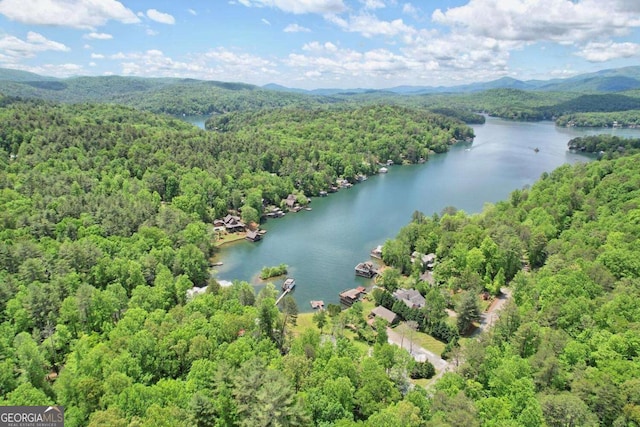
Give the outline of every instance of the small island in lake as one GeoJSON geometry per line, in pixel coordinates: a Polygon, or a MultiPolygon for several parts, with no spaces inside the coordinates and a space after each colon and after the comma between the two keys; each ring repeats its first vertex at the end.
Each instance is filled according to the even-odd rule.
{"type": "Polygon", "coordinates": [[[285,264],[279,264],[281,265],[270,267],[263,267],[260,274],[260,279],[265,280],[275,277],[281,276],[287,274],[287,270],[288,266],[285,264]]]}

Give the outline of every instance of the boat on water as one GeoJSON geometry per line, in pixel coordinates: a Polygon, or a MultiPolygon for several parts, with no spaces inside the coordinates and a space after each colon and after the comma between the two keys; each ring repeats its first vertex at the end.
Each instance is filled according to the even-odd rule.
{"type": "Polygon", "coordinates": [[[284,291],[291,290],[294,288],[296,283],[294,278],[290,278],[289,276],[284,282],[282,286],[282,290],[284,291]]]}

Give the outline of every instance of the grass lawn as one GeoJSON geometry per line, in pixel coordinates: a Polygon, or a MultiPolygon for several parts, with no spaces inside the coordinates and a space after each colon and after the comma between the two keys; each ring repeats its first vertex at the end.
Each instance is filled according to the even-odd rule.
{"type": "MultiPolygon", "coordinates": [[[[311,313],[300,313],[298,316],[296,326],[291,329],[291,330],[295,336],[299,336],[301,333],[310,328],[318,330],[317,326],[313,320],[313,316],[315,312],[311,313]]],[[[346,328],[343,332],[344,337],[350,340],[354,345],[358,349],[364,354],[368,353],[370,346],[364,342],[358,339],[357,334],[346,328]]],[[[327,323],[323,330],[323,334],[329,334],[331,330],[331,320],[327,314],[327,323]]]]}
{"type": "Polygon", "coordinates": [[[400,334],[404,334],[407,339],[411,339],[413,342],[430,351],[436,354],[436,355],[440,355],[444,350],[446,344],[440,341],[425,333],[413,331],[404,323],[399,323],[394,329],[394,331],[400,334]]]}
{"type": "Polygon", "coordinates": [[[246,233],[242,232],[244,233],[229,233],[219,234],[218,237],[215,242],[215,246],[221,246],[228,243],[244,240],[246,236],[246,233]]]}
{"type": "MultiPolygon", "coordinates": [[[[297,318],[297,322],[295,327],[293,327],[292,332],[297,336],[301,334],[304,331],[311,328],[318,330],[317,326],[313,320],[313,315],[316,313],[300,313],[297,318]]],[[[329,320],[327,315],[327,326],[324,327],[323,332],[327,332],[330,326],[328,324],[329,320]]]]}
{"type": "Polygon", "coordinates": [[[366,318],[375,307],[375,301],[374,301],[372,296],[369,295],[367,296],[361,300],[363,307],[363,313],[366,318]]]}

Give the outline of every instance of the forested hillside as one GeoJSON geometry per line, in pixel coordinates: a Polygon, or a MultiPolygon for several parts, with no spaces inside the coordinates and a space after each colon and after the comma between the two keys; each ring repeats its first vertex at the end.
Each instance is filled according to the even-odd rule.
{"type": "Polygon", "coordinates": [[[609,112],[605,113],[601,112],[577,113],[563,115],[556,120],[556,125],[561,126],[592,127],[640,127],[640,110],[627,110],[629,111],[609,112]]]}
{"type": "MultiPolygon", "coordinates": [[[[562,116],[595,112],[610,113],[611,122],[628,123],[626,111],[640,109],[640,98],[638,94],[637,66],[564,80],[552,81],[518,85],[509,79],[454,88],[449,93],[442,87],[435,93],[364,89],[355,91],[341,90],[315,91],[270,90],[249,84],[172,78],[148,78],[116,76],[75,77],[60,79],[7,69],[0,69],[0,92],[6,95],[68,103],[91,102],[125,105],[148,111],[176,116],[189,115],[215,115],[231,112],[288,107],[299,108],[316,108],[321,106],[368,105],[388,104],[425,108],[457,117],[469,123],[481,123],[481,118],[471,112],[483,112],[496,117],[518,120],[543,120],[558,119],[561,125],[569,121],[562,116]]],[[[590,126],[589,122],[581,119],[574,124],[590,126]]]]}
{"type": "Polygon", "coordinates": [[[532,188],[514,191],[509,200],[485,208],[481,214],[470,216],[452,209],[434,219],[414,214],[414,220],[382,248],[384,261],[417,278],[419,274],[409,261],[412,251],[435,252],[439,261],[434,271],[435,285],[449,301],[466,301],[465,295],[477,296],[483,291],[496,292],[505,282],[511,286],[515,303],[504,311],[492,333],[468,342],[462,354],[457,357],[458,369],[437,381],[429,415],[435,425],[512,425],[589,426],[596,425],[635,426],[640,424],[640,262],[639,253],[640,177],[637,166],[640,157],[636,155],[571,167],[564,166],[542,177],[532,188]]]}
{"type": "Polygon", "coordinates": [[[410,146],[424,153],[436,142],[448,144],[453,136],[471,135],[471,130],[458,121],[417,110],[392,107],[370,107],[330,113],[299,110],[297,116],[314,124],[301,134],[293,124],[261,139],[233,130],[206,132],[181,121],[125,107],[84,104],[71,105],[3,98],[0,110],[0,257],[1,357],[0,392],[3,404],[29,405],[55,403],[65,405],[67,425],[231,425],[260,425],[266,417],[276,417],[281,425],[306,425],[343,419],[378,420],[388,412],[409,410],[413,418],[427,416],[425,393],[413,392],[396,406],[406,388],[410,358],[388,346],[374,358],[366,357],[363,349],[342,338],[344,323],[364,324],[364,317],[336,321],[335,340],[322,341],[313,329],[294,339],[288,331],[297,311],[292,300],[286,301],[282,315],[275,306],[272,286],[255,296],[253,288],[244,282],[222,289],[209,277],[209,261],[214,241],[212,219],[239,208],[244,215],[259,215],[265,203],[277,203],[291,192],[302,195],[307,182],[324,189],[351,168],[354,173],[374,171],[378,156],[388,157],[375,142],[384,134],[386,148],[408,156],[410,146]],[[339,123],[354,139],[341,148],[332,142],[339,123]],[[210,292],[187,304],[186,291],[192,286],[208,286],[210,292]]]}
{"type": "Polygon", "coordinates": [[[590,136],[578,137],[568,141],[568,148],[572,150],[598,154],[599,156],[609,158],[637,153],[640,148],[640,139],[636,138],[624,138],[613,135],[594,135],[590,136]]]}
{"type": "Polygon", "coordinates": [[[600,138],[575,141],[576,149],[599,150],[609,146],[613,159],[560,168],[473,217],[452,208],[431,218],[416,212],[413,221],[383,247],[383,260],[392,267],[382,280],[404,272],[433,303],[418,312],[421,328],[450,336],[447,354],[455,368],[429,390],[412,386],[409,375],[419,369],[406,352],[386,343],[384,332],[360,342],[349,329],[367,330],[362,307],[330,314],[327,325],[292,334],[297,312],[293,299],[286,299],[281,312],[274,306],[275,289],[268,285],[257,295],[247,282],[223,288],[208,274],[214,240],[211,220],[240,209],[245,220],[258,220],[265,203],[277,204],[290,193],[313,195],[342,177],[353,180],[357,174],[376,172],[379,161],[414,162],[473,133],[460,121],[413,107],[371,105],[336,108],[294,108],[223,114],[209,121],[207,132],[180,121],[127,107],[99,104],[60,104],[3,97],[0,106],[0,403],[18,405],[64,404],[67,426],[174,426],[301,425],[336,426],[543,425],[599,425],[632,426],[640,424],[640,258],[640,176],[637,172],[638,155],[628,156],[638,142],[600,138]],[[459,334],[468,332],[472,318],[463,318],[466,303],[476,311],[480,293],[498,294],[502,286],[511,286],[514,304],[506,308],[492,332],[476,339],[461,339],[462,350],[454,348],[459,334]],[[437,254],[433,287],[419,279],[422,272],[410,261],[414,251],[437,254]],[[458,310],[457,330],[442,327],[446,306],[458,310]],[[208,292],[188,301],[185,292],[193,286],[208,286],[208,292]]]}
{"type": "Polygon", "coordinates": [[[187,115],[206,115],[217,114],[238,110],[281,107],[293,105],[300,106],[317,106],[338,101],[333,98],[265,90],[253,85],[238,83],[233,83],[187,79],[122,77],[118,76],[92,77],[78,77],[63,79],[38,78],[37,80],[28,80],[29,75],[16,80],[0,80],[0,93],[17,97],[39,99],[65,103],[98,102],[125,105],[157,113],[164,113],[176,116],[187,115]]]}
{"type": "MultiPolygon", "coordinates": [[[[427,158],[430,151],[446,152],[450,144],[473,136],[473,130],[460,121],[419,109],[381,105],[356,108],[326,109],[300,109],[264,110],[254,112],[236,113],[213,117],[206,122],[207,128],[227,134],[234,134],[237,138],[248,141],[260,141],[260,151],[277,148],[279,156],[268,161],[287,163],[287,151],[300,150],[306,156],[305,163],[283,165],[284,169],[296,168],[301,176],[309,175],[308,169],[320,160],[335,166],[337,174],[352,180],[357,173],[372,173],[378,169],[377,162],[385,162],[390,159],[399,164],[405,162],[414,163],[427,158]],[[347,161],[332,158],[337,154],[347,161]]],[[[296,155],[299,160],[303,155],[296,155]]]]}

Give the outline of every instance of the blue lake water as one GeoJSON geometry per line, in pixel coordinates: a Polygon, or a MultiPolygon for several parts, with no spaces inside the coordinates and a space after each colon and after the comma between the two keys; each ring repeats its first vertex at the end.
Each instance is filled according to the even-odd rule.
{"type": "MultiPolygon", "coordinates": [[[[431,156],[427,164],[389,167],[389,173],[373,176],[363,183],[323,198],[314,198],[311,204],[313,210],[287,214],[284,218],[269,220],[261,227],[269,231],[259,243],[241,242],[224,247],[216,260],[224,263],[213,273],[219,280],[245,280],[259,287],[263,285],[257,277],[262,267],[286,263],[289,267],[289,275],[296,278],[297,285],[293,294],[301,311],[311,311],[310,300],[322,300],[326,303],[339,303],[338,293],[347,288],[369,284],[369,280],[355,277],[354,268],[357,263],[369,259],[370,250],[396,235],[400,229],[410,221],[412,213],[417,210],[429,216],[450,205],[470,213],[479,212],[485,203],[495,202],[507,198],[511,191],[530,185],[544,172],[549,172],[562,164],[591,161],[592,157],[569,152],[566,143],[573,137],[590,134],[605,133],[640,137],[640,129],[594,129],[558,128],[551,122],[518,122],[489,118],[484,125],[473,125],[476,137],[473,143],[458,143],[448,153],[431,156]]],[[[278,288],[282,280],[273,280],[278,288]]]]}

